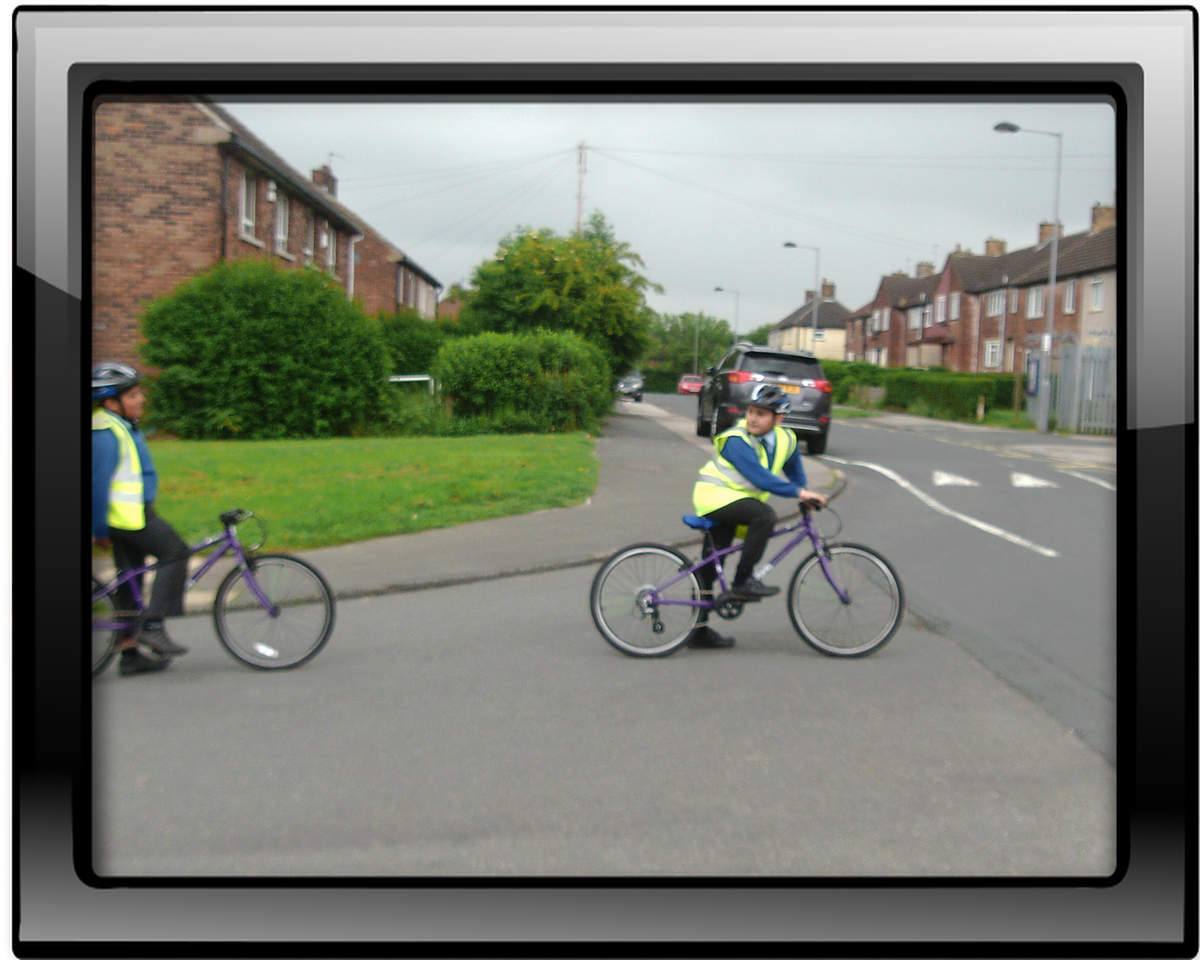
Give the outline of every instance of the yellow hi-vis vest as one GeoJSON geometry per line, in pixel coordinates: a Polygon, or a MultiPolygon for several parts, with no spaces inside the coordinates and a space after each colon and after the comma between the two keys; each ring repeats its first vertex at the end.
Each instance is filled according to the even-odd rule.
{"type": "Polygon", "coordinates": [[[740,437],[755,451],[762,466],[777,476],[783,477],[783,467],[797,448],[798,442],[793,431],[781,426],[774,427],[775,447],[773,462],[769,464],[766,447],[759,438],[749,433],[744,420],[719,435],[713,441],[715,450],[713,459],[700,470],[700,475],[694,489],[694,507],[697,514],[704,515],[743,498],[750,497],[766,502],[771,494],[755,486],[721,455],[725,443],[732,437],[740,437]]]}
{"type": "Polygon", "coordinates": [[[123,421],[101,407],[94,411],[92,419],[92,430],[112,430],[118,441],[119,453],[118,465],[111,482],[107,520],[110,527],[125,530],[139,530],[145,528],[144,485],[142,468],[136,445],[130,432],[123,421]]]}

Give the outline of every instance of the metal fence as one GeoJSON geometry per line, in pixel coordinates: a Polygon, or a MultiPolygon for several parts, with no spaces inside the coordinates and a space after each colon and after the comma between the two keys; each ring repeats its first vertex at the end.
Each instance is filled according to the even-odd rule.
{"type": "Polygon", "coordinates": [[[1051,409],[1058,428],[1080,433],[1115,434],[1117,426],[1117,399],[1116,352],[1113,348],[1087,346],[1077,343],[1061,344],[1051,376],[1051,409]]]}

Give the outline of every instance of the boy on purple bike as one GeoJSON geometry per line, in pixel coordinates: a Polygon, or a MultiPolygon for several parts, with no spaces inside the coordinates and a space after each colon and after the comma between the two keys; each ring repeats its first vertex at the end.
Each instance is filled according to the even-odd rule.
{"type": "MultiPolygon", "coordinates": [[[[188,652],[169,638],[163,625],[164,617],[182,615],[187,568],[188,547],[180,535],[154,511],[158,476],[143,436],[137,426],[146,402],[136,370],[122,363],[104,363],[92,370],[92,541],[102,547],[112,546],[114,561],[120,570],[142,566],[150,554],[162,564],[156,569],[152,593],[136,635],[122,635],[117,643],[122,651],[119,670],[123,675],[157,671],[168,667],[171,658],[188,652]],[[149,648],[151,655],[141,652],[139,645],[149,648]]],[[[116,594],[123,607],[132,609],[134,601],[126,586],[116,594]]]]}
{"type": "MultiPolygon", "coordinates": [[[[730,546],[739,527],[746,526],[747,530],[730,593],[743,601],[755,601],[779,593],[779,587],[766,585],[752,577],[755,565],[762,557],[778,517],[767,501],[771,494],[821,506],[827,501],[821,494],[805,489],[807,481],[794,432],[781,425],[791,405],[787,394],[775,384],[762,384],[751,394],[744,420],[713,438],[714,458],[702,468],[693,493],[695,513],[718,522],[707,537],[703,557],[730,546]]],[[[707,625],[708,610],[703,607],[686,645],[695,648],[729,648],[736,642],[733,637],[723,637],[707,625]]],[[[710,597],[716,574],[712,564],[699,569],[696,574],[705,595],[710,597]]]]}

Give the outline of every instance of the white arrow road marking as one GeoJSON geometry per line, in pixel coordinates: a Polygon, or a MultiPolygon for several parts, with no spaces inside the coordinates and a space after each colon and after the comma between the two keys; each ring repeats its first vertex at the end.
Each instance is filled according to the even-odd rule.
{"type": "Polygon", "coordinates": [[[933,473],[933,483],[938,486],[946,485],[963,486],[979,486],[977,482],[957,475],[942,471],[935,470],[933,473]]]}
{"type": "Polygon", "coordinates": [[[912,494],[932,509],[945,515],[961,521],[976,528],[1048,557],[1059,557],[1058,551],[1040,545],[988,523],[976,519],[947,507],[918,488],[905,478],[888,468],[873,463],[857,461],[848,461],[826,456],[824,459],[843,464],[855,465],[874,470],[887,477],[912,494]]]}
{"type": "Polygon", "coordinates": [[[1013,487],[1036,488],[1057,488],[1058,484],[1052,481],[1046,480],[1022,473],[1015,472],[1011,474],[1011,479],[1013,487]]]}
{"type": "Polygon", "coordinates": [[[1104,488],[1115,492],[1117,488],[1116,486],[1098,478],[1087,475],[1079,472],[1068,470],[1059,470],[1065,474],[1080,479],[1091,482],[1104,488]]]}

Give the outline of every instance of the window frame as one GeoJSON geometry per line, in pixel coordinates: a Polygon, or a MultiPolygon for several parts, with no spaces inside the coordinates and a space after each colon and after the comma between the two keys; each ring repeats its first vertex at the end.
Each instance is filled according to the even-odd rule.
{"type": "Polygon", "coordinates": [[[1101,312],[1104,308],[1104,284],[1102,276],[1096,276],[1091,280],[1092,296],[1092,301],[1091,312],[1101,312]]]}
{"type": "Polygon", "coordinates": [[[1002,348],[1001,341],[997,338],[984,340],[984,352],[983,365],[985,369],[995,369],[1000,367],[1002,352],[1002,348]]]}
{"type": "Polygon", "coordinates": [[[258,175],[252,170],[247,168],[243,170],[239,186],[239,237],[260,246],[262,242],[257,236],[257,215],[258,175]]]}
{"type": "Polygon", "coordinates": [[[1028,287],[1026,294],[1026,306],[1025,315],[1026,319],[1039,319],[1045,317],[1045,308],[1046,290],[1044,286],[1028,287]]]}
{"type": "Polygon", "coordinates": [[[1066,281],[1063,285],[1063,314],[1074,314],[1076,309],[1077,281],[1073,279],[1066,281]]]}
{"type": "Polygon", "coordinates": [[[949,294],[948,313],[948,321],[955,321],[959,319],[961,314],[961,293],[956,291],[949,294]]]}
{"type": "Polygon", "coordinates": [[[275,253],[289,259],[294,259],[289,250],[290,236],[290,214],[288,196],[279,190],[275,204],[275,253]]]}
{"type": "Polygon", "coordinates": [[[985,316],[989,318],[1001,316],[1006,305],[1007,299],[1007,292],[1003,290],[993,290],[988,293],[985,300],[985,316]]]}

